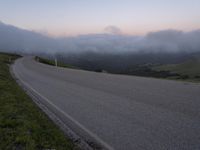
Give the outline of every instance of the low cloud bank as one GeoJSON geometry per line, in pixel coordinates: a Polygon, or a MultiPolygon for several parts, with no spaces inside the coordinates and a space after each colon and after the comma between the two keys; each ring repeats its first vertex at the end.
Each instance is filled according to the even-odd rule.
{"type": "Polygon", "coordinates": [[[108,53],[112,53],[135,52],[152,53],[159,52],[196,52],[200,51],[200,30],[198,30],[190,32],[185,32],[173,30],[163,30],[165,31],[154,32],[150,33],[145,36],[128,36],[115,34],[85,35],[80,36],[73,38],[67,38],[64,40],[65,46],[62,47],[68,51],[77,52],[86,51],[90,51],[108,53]]]}
{"type": "Polygon", "coordinates": [[[185,32],[174,30],[165,30],[157,32],[151,32],[144,36],[130,36],[122,35],[120,29],[113,26],[110,26],[105,29],[110,33],[108,34],[95,34],[81,35],[76,37],[56,38],[51,38],[38,33],[17,28],[0,22],[0,50],[5,51],[17,52],[30,53],[48,53],[52,54],[61,53],[75,53],[86,52],[90,51],[100,53],[117,53],[132,52],[136,53],[140,52],[145,53],[156,53],[165,52],[169,53],[184,52],[190,53],[196,52],[200,52],[200,30],[197,30],[189,32],[185,32]]]}

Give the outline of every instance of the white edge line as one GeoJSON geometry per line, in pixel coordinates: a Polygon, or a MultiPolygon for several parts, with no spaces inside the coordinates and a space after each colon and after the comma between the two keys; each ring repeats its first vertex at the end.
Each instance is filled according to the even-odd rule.
{"type": "MultiPolygon", "coordinates": [[[[19,77],[19,73],[17,76],[18,76],[18,80],[19,78],[20,80],[23,84],[29,88],[43,99],[46,101],[60,112],[66,117],[69,119],[80,128],[90,135],[93,138],[97,141],[103,146],[107,149],[110,150],[114,150],[114,148],[113,148],[105,142],[95,134],[93,133],[81,124],[76,120],[73,118],[68,114],[61,109],[53,103],[47,98],[41,94],[33,88],[26,82],[19,77]]],[[[13,66],[13,70],[15,70],[14,68],[13,66]]],[[[15,73],[16,75],[16,70],[15,73]]]]}

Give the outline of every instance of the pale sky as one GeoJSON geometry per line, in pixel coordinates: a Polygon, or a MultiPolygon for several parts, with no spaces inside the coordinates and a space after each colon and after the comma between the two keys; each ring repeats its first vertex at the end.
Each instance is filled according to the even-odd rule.
{"type": "Polygon", "coordinates": [[[22,28],[35,31],[46,32],[54,36],[67,36],[83,34],[98,33],[104,33],[104,28],[111,25],[120,28],[123,34],[134,35],[140,35],[148,32],[169,29],[174,29],[186,31],[200,29],[200,0],[0,0],[0,21],[22,28]]]}

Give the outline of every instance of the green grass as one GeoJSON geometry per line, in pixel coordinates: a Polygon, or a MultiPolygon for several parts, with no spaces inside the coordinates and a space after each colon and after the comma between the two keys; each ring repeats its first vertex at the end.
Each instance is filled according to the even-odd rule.
{"type": "MultiPolygon", "coordinates": [[[[50,65],[55,66],[55,64],[54,60],[47,59],[40,57],[36,56],[35,59],[36,60],[40,62],[41,63],[47,64],[50,65]]],[[[62,67],[67,68],[76,69],[76,67],[66,64],[63,63],[59,61],[58,60],[57,65],[58,67],[62,67]]]]}
{"type": "Polygon", "coordinates": [[[159,71],[168,71],[179,74],[180,75],[184,77],[184,76],[187,77],[188,80],[191,80],[200,81],[200,59],[196,59],[198,58],[195,59],[186,61],[182,63],[176,64],[171,64],[158,66],[153,68],[154,70],[159,71]]]}
{"type": "MultiPolygon", "coordinates": [[[[119,73],[122,74],[124,74],[141,76],[159,78],[166,79],[183,81],[196,82],[200,82],[200,57],[194,57],[194,59],[186,61],[182,63],[176,64],[171,64],[155,66],[137,66],[130,71],[130,70],[123,72],[119,73]]],[[[55,66],[55,64],[54,60],[47,59],[39,57],[36,56],[35,59],[40,62],[46,64],[50,65],[55,66]]],[[[76,69],[80,69],[80,68],[65,64],[61,62],[58,62],[58,66],[61,67],[76,69]]],[[[95,72],[102,72],[100,71],[99,70],[95,72]]]]}
{"type": "Polygon", "coordinates": [[[20,56],[15,55],[11,55],[4,53],[0,53],[0,150],[9,150],[13,149],[28,150],[42,149],[40,150],[48,149],[63,150],[70,149],[74,149],[75,146],[73,145],[72,141],[68,139],[60,129],[46,116],[25,93],[17,84],[10,74],[9,69],[10,60],[14,60],[20,56]]]}

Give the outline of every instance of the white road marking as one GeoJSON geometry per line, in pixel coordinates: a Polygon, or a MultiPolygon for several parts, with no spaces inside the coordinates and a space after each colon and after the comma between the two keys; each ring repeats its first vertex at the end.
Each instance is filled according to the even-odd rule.
{"type": "Polygon", "coordinates": [[[83,126],[83,125],[73,118],[68,114],[61,109],[53,103],[47,98],[41,94],[33,88],[26,82],[22,79],[20,77],[18,73],[16,73],[16,70],[13,65],[13,71],[14,73],[17,77],[23,84],[34,92],[36,93],[34,94],[36,94],[46,101],[61,113],[75,124],[84,131],[88,134],[104,147],[109,150],[114,150],[114,148],[113,148],[99,137],[95,134],[90,131],[90,130],[83,126]]]}

